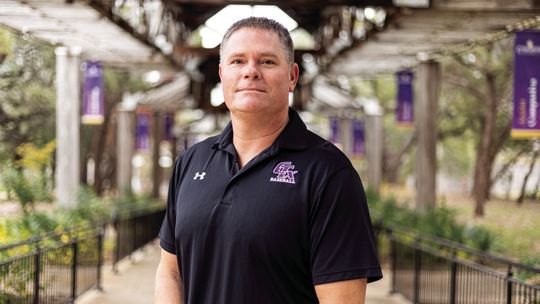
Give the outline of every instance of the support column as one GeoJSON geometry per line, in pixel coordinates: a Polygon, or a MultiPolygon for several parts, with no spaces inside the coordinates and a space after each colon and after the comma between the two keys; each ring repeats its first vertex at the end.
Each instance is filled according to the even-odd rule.
{"type": "Polygon", "coordinates": [[[80,92],[80,84],[81,80],[80,73],[80,57],[82,49],[79,47],[59,47],[55,49],[56,59],[56,146],[56,194],[59,206],[66,208],[73,208],[77,206],[77,194],[80,184],[80,105],[81,101],[80,92]]]}
{"type": "Polygon", "coordinates": [[[348,117],[340,117],[339,120],[339,132],[338,141],[342,148],[342,151],[348,156],[350,156],[352,152],[353,139],[352,126],[352,119],[348,117]]]}
{"type": "Polygon", "coordinates": [[[379,113],[375,113],[370,115],[366,115],[365,126],[365,132],[366,142],[365,142],[367,161],[367,183],[369,188],[373,191],[379,193],[382,177],[382,167],[383,145],[383,116],[379,113]]]}
{"type": "Polygon", "coordinates": [[[433,61],[426,61],[419,64],[418,74],[419,92],[414,108],[415,127],[417,134],[416,169],[416,208],[420,211],[425,211],[428,206],[434,206],[436,201],[436,146],[437,128],[436,121],[438,100],[440,84],[440,63],[433,61]]]}
{"type": "Polygon", "coordinates": [[[121,103],[117,109],[117,141],[116,172],[118,195],[123,196],[127,195],[132,192],[131,183],[133,172],[132,165],[132,161],[134,153],[135,141],[134,111],[130,109],[126,109],[121,103]]]}
{"type": "Polygon", "coordinates": [[[160,152],[160,147],[162,130],[161,123],[161,113],[154,113],[152,118],[153,122],[152,129],[153,133],[152,140],[152,185],[152,197],[159,198],[159,191],[161,184],[161,168],[159,164],[160,152]]]}

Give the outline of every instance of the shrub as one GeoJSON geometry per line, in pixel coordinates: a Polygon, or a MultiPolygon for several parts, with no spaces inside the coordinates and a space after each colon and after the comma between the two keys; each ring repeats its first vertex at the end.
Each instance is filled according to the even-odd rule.
{"type": "Polygon", "coordinates": [[[476,249],[484,251],[488,251],[492,248],[495,241],[495,235],[491,231],[484,227],[476,225],[477,226],[471,226],[466,229],[466,235],[467,237],[466,244],[476,249]]]}
{"type": "Polygon", "coordinates": [[[29,207],[33,207],[35,200],[34,192],[32,190],[27,179],[24,175],[21,169],[15,168],[10,162],[4,165],[1,177],[3,183],[7,191],[14,193],[21,206],[22,210],[27,213],[29,207]]]}
{"type": "Polygon", "coordinates": [[[467,245],[480,250],[487,251],[491,249],[495,241],[495,236],[491,231],[483,227],[475,226],[467,228],[456,220],[456,210],[445,207],[430,208],[426,212],[422,213],[404,206],[400,206],[393,197],[383,198],[368,189],[366,195],[368,199],[368,203],[373,220],[384,225],[402,227],[411,229],[419,233],[442,238],[467,245]]]}

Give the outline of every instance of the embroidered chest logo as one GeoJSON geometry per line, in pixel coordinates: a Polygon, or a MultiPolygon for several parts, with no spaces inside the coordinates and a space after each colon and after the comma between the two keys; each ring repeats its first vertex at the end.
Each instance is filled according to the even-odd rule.
{"type": "Polygon", "coordinates": [[[205,178],[206,172],[201,172],[203,173],[196,172],[194,177],[193,180],[203,180],[205,178]]]}
{"type": "Polygon", "coordinates": [[[295,184],[295,179],[294,175],[299,171],[291,171],[296,167],[291,163],[293,162],[281,162],[274,168],[273,173],[278,175],[270,178],[270,181],[275,182],[279,182],[286,183],[295,184]]]}

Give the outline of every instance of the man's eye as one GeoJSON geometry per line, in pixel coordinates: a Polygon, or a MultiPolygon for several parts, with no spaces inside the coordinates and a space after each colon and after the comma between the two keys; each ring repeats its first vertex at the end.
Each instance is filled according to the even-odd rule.
{"type": "Polygon", "coordinates": [[[272,60],[262,60],[262,61],[261,63],[265,65],[272,65],[276,63],[272,60]]]}
{"type": "Polygon", "coordinates": [[[242,60],[240,59],[235,59],[231,61],[231,64],[241,64],[242,62],[242,60]]]}

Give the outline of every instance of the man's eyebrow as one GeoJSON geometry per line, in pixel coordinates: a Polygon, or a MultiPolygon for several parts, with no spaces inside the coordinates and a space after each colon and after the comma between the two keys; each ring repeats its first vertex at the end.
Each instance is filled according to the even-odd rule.
{"type": "MultiPolygon", "coordinates": [[[[263,52],[258,54],[259,56],[268,57],[278,58],[280,57],[276,54],[271,52],[263,52]]],[[[244,57],[245,55],[245,53],[239,52],[235,52],[237,53],[232,53],[228,56],[229,58],[238,57],[244,57]]]]}

